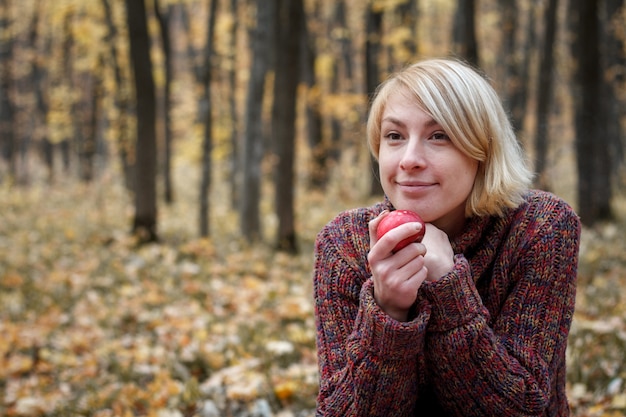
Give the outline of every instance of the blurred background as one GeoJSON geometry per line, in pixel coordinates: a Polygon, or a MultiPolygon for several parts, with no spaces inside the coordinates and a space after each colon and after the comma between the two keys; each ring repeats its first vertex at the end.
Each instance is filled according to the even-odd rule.
{"type": "Polygon", "coordinates": [[[568,386],[573,416],[620,416],[626,414],[626,309],[623,301],[626,284],[624,133],[626,126],[626,11],[623,0],[82,0],[0,0],[0,397],[0,414],[10,416],[273,416],[313,416],[317,379],[311,281],[313,243],[318,230],[341,210],[372,203],[382,197],[375,163],[368,153],[364,132],[369,100],[377,85],[394,71],[424,57],[455,56],[480,68],[498,91],[536,173],[535,186],[559,194],[577,210],[584,224],[577,306],[568,353],[568,386]]]}

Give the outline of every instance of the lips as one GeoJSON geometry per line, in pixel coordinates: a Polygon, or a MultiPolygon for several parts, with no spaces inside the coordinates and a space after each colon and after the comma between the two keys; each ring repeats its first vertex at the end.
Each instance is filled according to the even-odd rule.
{"type": "Polygon", "coordinates": [[[427,193],[435,187],[437,183],[430,182],[410,180],[405,181],[396,181],[396,185],[399,191],[406,194],[410,194],[415,195],[427,193]]]}
{"type": "Polygon", "coordinates": [[[435,184],[431,182],[419,181],[396,181],[397,184],[401,186],[414,187],[424,187],[433,185],[435,184]]]}

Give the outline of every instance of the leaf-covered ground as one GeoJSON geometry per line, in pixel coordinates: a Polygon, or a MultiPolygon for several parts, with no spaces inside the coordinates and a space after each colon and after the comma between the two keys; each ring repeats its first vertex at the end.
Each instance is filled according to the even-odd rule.
{"type": "MultiPolygon", "coordinates": [[[[302,238],[302,255],[295,256],[274,253],[265,245],[247,245],[236,238],[236,217],[224,206],[212,214],[213,241],[195,238],[196,206],[181,202],[160,209],[161,243],[137,248],[127,233],[132,212],[127,194],[114,180],[107,178],[89,187],[73,183],[21,188],[0,185],[0,416],[312,416],[317,385],[315,337],[311,291],[312,241],[316,232],[339,208],[326,203],[334,199],[310,194],[299,196],[299,232],[302,238]]],[[[626,287],[626,248],[623,224],[609,224],[594,231],[584,230],[578,304],[569,347],[569,392],[574,416],[620,416],[626,414],[626,311],[623,294],[626,287]]],[[[264,223],[272,225],[271,215],[264,223]]]]}

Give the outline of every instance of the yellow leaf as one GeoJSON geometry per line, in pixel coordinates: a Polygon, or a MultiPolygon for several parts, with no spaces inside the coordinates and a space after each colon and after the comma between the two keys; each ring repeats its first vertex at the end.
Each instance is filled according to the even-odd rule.
{"type": "Polygon", "coordinates": [[[613,397],[612,402],[611,404],[612,408],[625,410],[626,408],[626,394],[622,393],[617,395],[613,397]]]}
{"type": "Polygon", "coordinates": [[[212,370],[220,369],[224,367],[226,363],[226,359],[223,353],[219,352],[206,351],[203,356],[206,362],[212,370]]]}
{"type": "Polygon", "coordinates": [[[22,286],[24,282],[24,278],[19,274],[15,272],[9,272],[2,276],[0,280],[1,286],[9,288],[18,288],[22,286]]]}
{"type": "Polygon", "coordinates": [[[14,375],[23,374],[32,370],[34,363],[32,357],[19,354],[21,355],[16,355],[9,360],[9,364],[8,369],[9,373],[14,375]]]}
{"type": "Polygon", "coordinates": [[[45,412],[45,402],[43,399],[35,397],[24,397],[19,399],[18,400],[15,409],[16,414],[22,416],[36,416],[41,414],[45,412]]]}
{"type": "Polygon", "coordinates": [[[292,381],[286,381],[276,385],[274,388],[274,392],[277,398],[281,400],[287,400],[292,397],[297,390],[298,386],[296,382],[292,381]]]}
{"type": "Polygon", "coordinates": [[[76,235],[76,234],[75,230],[71,227],[70,228],[69,226],[65,228],[64,233],[66,239],[70,240],[70,241],[75,239],[76,235]]]}

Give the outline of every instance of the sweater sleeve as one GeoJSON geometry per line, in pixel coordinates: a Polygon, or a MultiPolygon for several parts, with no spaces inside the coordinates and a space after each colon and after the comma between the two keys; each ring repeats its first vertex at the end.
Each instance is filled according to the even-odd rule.
{"type": "Polygon", "coordinates": [[[481,300],[470,265],[463,255],[457,255],[454,270],[440,281],[423,285],[419,295],[430,302],[432,309],[425,345],[428,366],[438,399],[451,415],[476,416],[522,416],[567,415],[567,402],[562,399],[554,400],[559,391],[556,387],[558,373],[564,373],[565,349],[575,303],[575,284],[580,228],[578,217],[565,205],[538,213],[531,213],[519,226],[525,228],[515,232],[516,238],[506,241],[502,250],[506,259],[490,270],[491,292],[505,293],[501,309],[491,317],[481,300]]]}
{"type": "Polygon", "coordinates": [[[361,256],[366,256],[367,249],[359,246],[358,240],[348,234],[340,224],[330,224],[318,234],[314,276],[315,306],[320,382],[317,410],[317,416],[370,416],[411,415],[417,398],[419,362],[424,369],[423,354],[424,337],[429,311],[424,308],[412,322],[404,323],[393,320],[380,309],[373,298],[373,285],[361,256]]]}

